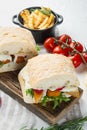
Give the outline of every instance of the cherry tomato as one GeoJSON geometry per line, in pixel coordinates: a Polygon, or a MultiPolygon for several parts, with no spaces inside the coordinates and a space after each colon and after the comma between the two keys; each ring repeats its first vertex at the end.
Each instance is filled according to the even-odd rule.
{"type": "Polygon", "coordinates": [[[69,55],[71,52],[71,48],[70,47],[66,47],[65,49],[64,47],[65,56],[69,56],[69,55]]]}
{"type": "Polygon", "coordinates": [[[61,46],[59,45],[57,46],[53,49],[53,53],[62,54],[64,55],[64,52],[61,46]]]}
{"type": "Polygon", "coordinates": [[[82,54],[84,55],[83,56],[86,62],[87,62],[87,52],[82,54]]]}
{"type": "Polygon", "coordinates": [[[81,43],[77,42],[71,42],[70,45],[71,47],[76,49],[77,50],[82,53],[83,51],[83,45],[81,43]]]}
{"type": "Polygon", "coordinates": [[[69,55],[69,48],[68,47],[64,47],[64,48],[61,46],[60,45],[56,46],[53,50],[53,53],[60,54],[67,56],[69,55]]]}
{"type": "Polygon", "coordinates": [[[81,62],[82,64],[82,59],[80,55],[76,53],[76,55],[75,53],[72,57],[71,55],[70,58],[72,61],[75,68],[79,66],[80,66],[81,62]]]}
{"type": "Polygon", "coordinates": [[[73,41],[72,40],[70,36],[66,34],[64,34],[60,36],[59,35],[58,40],[62,41],[62,42],[58,42],[61,46],[62,43],[63,42],[69,44],[73,41]]]}
{"type": "Polygon", "coordinates": [[[52,52],[55,47],[56,47],[58,42],[56,44],[56,39],[54,37],[50,37],[48,38],[44,41],[44,45],[45,49],[49,52],[52,52]]]}

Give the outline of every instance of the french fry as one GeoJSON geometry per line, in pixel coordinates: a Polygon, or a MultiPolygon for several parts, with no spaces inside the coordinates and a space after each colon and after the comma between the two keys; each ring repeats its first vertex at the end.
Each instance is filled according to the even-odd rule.
{"type": "Polygon", "coordinates": [[[53,26],[54,25],[54,21],[47,27],[49,28],[53,26]]]}
{"type": "Polygon", "coordinates": [[[39,16],[40,16],[44,19],[48,16],[39,11],[38,14],[39,12],[39,16]]]}
{"type": "Polygon", "coordinates": [[[45,29],[50,27],[53,26],[55,17],[52,12],[50,13],[48,14],[50,15],[46,14],[44,14],[49,12],[46,12],[46,9],[49,11],[50,11],[50,8],[44,8],[43,7],[41,8],[45,9],[44,13],[42,10],[41,11],[38,9],[35,10],[30,13],[29,10],[23,10],[20,14],[21,18],[22,17],[24,21],[24,26],[31,29],[40,29],[38,30],[42,29],[45,29]]]}
{"type": "Polygon", "coordinates": [[[54,19],[54,14],[53,16],[52,12],[49,18],[47,23],[48,23],[49,26],[53,21],[54,19]]]}
{"type": "Polygon", "coordinates": [[[34,18],[32,14],[31,14],[29,18],[29,20],[28,25],[30,29],[34,29],[34,18]]]}
{"type": "Polygon", "coordinates": [[[20,15],[23,19],[24,20],[24,24],[27,24],[29,20],[30,12],[27,10],[23,10],[20,14],[20,15]]]}
{"type": "Polygon", "coordinates": [[[38,15],[39,14],[39,10],[37,9],[33,12],[38,15]]]}
{"type": "Polygon", "coordinates": [[[52,13],[48,19],[47,24],[46,24],[42,27],[40,28],[43,29],[48,28],[52,26],[53,26],[54,22],[54,15],[52,13]]]}
{"type": "Polygon", "coordinates": [[[25,23],[24,26],[25,27],[30,28],[27,26],[29,25],[25,23]]]}
{"type": "Polygon", "coordinates": [[[45,26],[48,20],[48,17],[46,17],[43,21],[38,27],[39,29],[43,28],[44,24],[45,26]]]}
{"type": "Polygon", "coordinates": [[[39,28],[38,27],[43,21],[44,20],[42,16],[40,14],[36,20],[35,24],[35,28],[39,28]]]}

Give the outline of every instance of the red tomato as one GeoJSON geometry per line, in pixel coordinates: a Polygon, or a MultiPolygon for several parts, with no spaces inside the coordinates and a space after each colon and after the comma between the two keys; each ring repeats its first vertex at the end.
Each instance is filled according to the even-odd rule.
{"type": "Polygon", "coordinates": [[[64,55],[64,52],[61,46],[59,45],[57,46],[53,49],[53,53],[62,54],[64,55]]]}
{"type": "Polygon", "coordinates": [[[62,41],[62,42],[58,42],[59,44],[63,44],[61,43],[63,42],[68,44],[70,44],[72,41],[71,37],[69,35],[65,34],[64,34],[60,36],[59,35],[58,40],[62,41]]]}
{"type": "Polygon", "coordinates": [[[65,86],[55,89],[58,91],[61,91],[64,87],[65,86]]]}
{"type": "Polygon", "coordinates": [[[71,48],[70,47],[66,47],[65,49],[64,47],[65,56],[69,56],[69,55],[71,52],[71,48]]]}
{"type": "Polygon", "coordinates": [[[83,45],[81,43],[77,42],[71,42],[70,45],[71,47],[76,49],[77,50],[82,53],[83,51],[83,45]]]}
{"type": "Polygon", "coordinates": [[[42,93],[43,92],[42,88],[41,90],[36,89],[32,89],[37,93],[42,93]]]}
{"type": "Polygon", "coordinates": [[[87,62],[87,52],[82,54],[84,55],[83,56],[86,62],[87,62]]]}
{"type": "Polygon", "coordinates": [[[68,47],[64,47],[64,48],[61,46],[60,45],[56,46],[53,50],[53,53],[61,54],[67,56],[69,55],[69,48],[68,47]]]}
{"type": "Polygon", "coordinates": [[[75,53],[72,57],[71,55],[70,58],[72,61],[75,68],[79,66],[82,62],[82,59],[80,55],[76,53],[76,55],[75,53]]]}
{"type": "Polygon", "coordinates": [[[48,52],[52,52],[55,47],[56,47],[58,42],[57,41],[54,37],[51,37],[47,38],[44,42],[44,46],[45,48],[48,52]]]}

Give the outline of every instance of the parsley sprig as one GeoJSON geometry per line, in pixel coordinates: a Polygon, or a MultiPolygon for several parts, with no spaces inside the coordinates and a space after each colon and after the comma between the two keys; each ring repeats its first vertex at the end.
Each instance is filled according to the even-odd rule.
{"type": "MultiPolygon", "coordinates": [[[[83,126],[86,121],[87,123],[87,116],[77,119],[66,122],[64,124],[60,125],[56,124],[54,125],[50,125],[50,126],[46,128],[43,127],[39,130],[83,130],[83,126]]],[[[21,130],[37,130],[39,129],[34,129],[32,128],[28,129],[26,126],[24,129],[19,129],[21,130]]]]}
{"type": "Polygon", "coordinates": [[[34,96],[34,92],[32,88],[26,90],[26,95],[30,94],[29,95],[33,98],[34,96]]]}

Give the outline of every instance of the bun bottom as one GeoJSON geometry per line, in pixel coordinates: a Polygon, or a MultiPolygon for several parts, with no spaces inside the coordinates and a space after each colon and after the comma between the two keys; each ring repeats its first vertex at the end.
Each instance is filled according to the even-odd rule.
{"type": "Polygon", "coordinates": [[[5,64],[1,67],[0,68],[0,73],[12,71],[18,70],[22,68],[23,68],[26,63],[27,62],[20,63],[18,64],[14,62],[10,62],[6,64],[5,64]]]}
{"type": "Polygon", "coordinates": [[[25,72],[26,67],[24,67],[21,71],[18,76],[18,78],[20,82],[19,81],[20,84],[23,96],[23,99],[25,103],[30,103],[31,104],[35,103],[34,97],[33,99],[30,95],[26,95],[26,91],[25,80],[23,77],[24,72],[23,74],[24,70],[25,72]]]}

